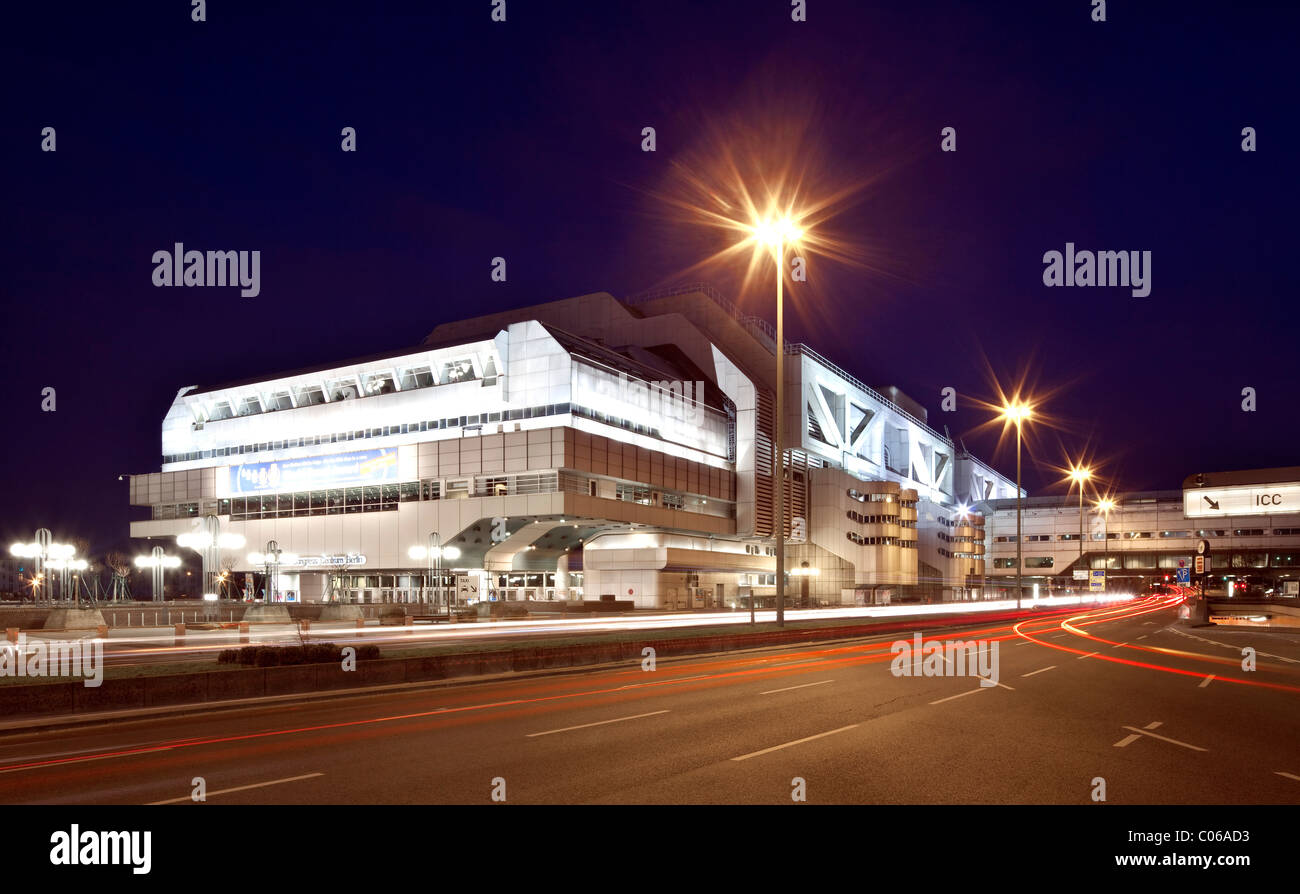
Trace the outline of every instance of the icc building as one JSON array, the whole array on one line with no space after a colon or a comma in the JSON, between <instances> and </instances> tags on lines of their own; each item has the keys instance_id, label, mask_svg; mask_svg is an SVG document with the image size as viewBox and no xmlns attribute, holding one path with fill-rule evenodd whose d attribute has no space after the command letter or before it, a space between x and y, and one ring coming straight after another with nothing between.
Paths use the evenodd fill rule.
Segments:
<instances>
[{"instance_id":1,"label":"icc building","mask_svg":"<svg viewBox=\"0 0 1300 894\"><path fill-rule=\"evenodd\" d=\"M597 293L440 325L411 350L318 365L266 379L181 388L162 422L160 471L130 476L130 501L148 517L131 522L131 536L169 543L200 531L243 547L218 549L208 586L228 597L312 602L543 601L614 598L648 609L733 608L770 604L775 593L775 424L783 425L788 603L796 607L985 598L985 517L966 508L1015 498L1015 484L931 427L924 408L894 388L873 389L802 344L785 345L785 419L775 419L775 338L767 322L744 314L704 285L621 300ZM279 558L271 575L267 551Z\"/></svg>"}]
</instances>

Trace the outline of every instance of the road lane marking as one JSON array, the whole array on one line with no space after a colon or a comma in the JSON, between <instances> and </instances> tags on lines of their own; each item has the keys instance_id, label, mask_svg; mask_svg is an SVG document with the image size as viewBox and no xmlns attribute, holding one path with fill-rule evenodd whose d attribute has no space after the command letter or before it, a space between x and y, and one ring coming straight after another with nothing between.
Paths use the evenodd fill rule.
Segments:
<instances>
[{"instance_id":1,"label":"road lane marking","mask_svg":"<svg viewBox=\"0 0 1300 894\"><path fill-rule=\"evenodd\" d=\"M1207 687L1212 680L1215 679L1215 675L1211 674L1205 677L1198 685L1198 688L1203 688Z\"/></svg>"},{"instance_id":2,"label":"road lane marking","mask_svg":"<svg viewBox=\"0 0 1300 894\"><path fill-rule=\"evenodd\" d=\"M1208 749L1196 746L1167 737L1157 735L1151 732L1134 728L1135 727L1125 726L1123 728L1134 732L1189 749L1203 752L1208 751Z\"/></svg>"},{"instance_id":3,"label":"road lane marking","mask_svg":"<svg viewBox=\"0 0 1300 894\"><path fill-rule=\"evenodd\" d=\"M629 684L619 687L616 691L661 684L666 681L659 680L659 681L645 683ZM671 678L669 682L680 682L701 679L711 676L706 674L685 677Z\"/></svg>"},{"instance_id":4,"label":"road lane marking","mask_svg":"<svg viewBox=\"0 0 1300 894\"><path fill-rule=\"evenodd\" d=\"M966 691L958 694L930 702L929 705L936 705L951 700L979 692L992 687L980 687L975 689Z\"/></svg>"},{"instance_id":5,"label":"road lane marking","mask_svg":"<svg viewBox=\"0 0 1300 894\"><path fill-rule=\"evenodd\" d=\"M1121 643L1116 643L1110 648L1118 648L1127 645L1127 643L1125 642L1119 642Z\"/></svg>"},{"instance_id":6,"label":"road lane marking","mask_svg":"<svg viewBox=\"0 0 1300 894\"><path fill-rule=\"evenodd\" d=\"M760 694L772 694L826 684L834 681L830 679L822 681L804 684L761 692Z\"/></svg>"},{"instance_id":7,"label":"road lane marking","mask_svg":"<svg viewBox=\"0 0 1300 894\"><path fill-rule=\"evenodd\" d=\"M323 776L322 771L308 774L246 785L229 788L211 792L207 792L206 796L209 797L292 782ZM183 802L192 800L191 794L181 797L153 802L149 802L148 806L162 805Z\"/></svg>"},{"instance_id":8,"label":"road lane marking","mask_svg":"<svg viewBox=\"0 0 1300 894\"><path fill-rule=\"evenodd\" d=\"M1079 655L1077 660L1080 660L1100 654L1099 652L1095 651L1084 655Z\"/></svg>"},{"instance_id":9,"label":"road lane marking","mask_svg":"<svg viewBox=\"0 0 1300 894\"><path fill-rule=\"evenodd\" d=\"M1276 775L1279 775L1296 781L1300 781L1300 775L1297 775L1282 771L1275 771Z\"/></svg>"},{"instance_id":10,"label":"road lane marking","mask_svg":"<svg viewBox=\"0 0 1300 894\"><path fill-rule=\"evenodd\" d=\"M1028 677L1053 669L1057 666L1053 665L1031 672L1020 675L1023 677Z\"/></svg>"},{"instance_id":11,"label":"road lane marking","mask_svg":"<svg viewBox=\"0 0 1300 894\"><path fill-rule=\"evenodd\" d=\"M860 724L854 724L789 742L737 757L733 757L731 761L741 761L818 739L851 729L855 728Z\"/></svg>"},{"instance_id":12,"label":"road lane marking","mask_svg":"<svg viewBox=\"0 0 1300 894\"><path fill-rule=\"evenodd\" d=\"M1146 725L1145 730L1153 730L1159 728L1163 723L1159 721L1154 721Z\"/></svg>"},{"instance_id":13,"label":"road lane marking","mask_svg":"<svg viewBox=\"0 0 1300 894\"><path fill-rule=\"evenodd\" d=\"M1134 735L1130 735L1116 743L1114 743L1114 747L1120 748L1125 747L1140 739L1142 736Z\"/></svg>"},{"instance_id":14,"label":"road lane marking","mask_svg":"<svg viewBox=\"0 0 1300 894\"><path fill-rule=\"evenodd\" d=\"M538 737L563 732L588 728L615 723L657 715L670 712L666 709L658 711L590 723L546 731L526 734L526 737Z\"/></svg>"},{"instance_id":15,"label":"road lane marking","mask_svg":"<svg viewBox=\"0 0 1300 894\"><path fill-rule=\"evenodd\" d=\"M1136 638L1136 640L1142 640L1146 638L1146 635L1141 635Z\"/></svg>"}]
</instances>

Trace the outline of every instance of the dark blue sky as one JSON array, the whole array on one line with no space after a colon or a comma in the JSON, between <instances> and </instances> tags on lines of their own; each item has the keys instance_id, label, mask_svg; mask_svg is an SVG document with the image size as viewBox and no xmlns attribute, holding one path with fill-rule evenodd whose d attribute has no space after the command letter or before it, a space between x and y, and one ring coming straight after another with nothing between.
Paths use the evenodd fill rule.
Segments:
<instances>
[{"instance_id":1,"label":"dark blue sky","mask_svg":"<svg viewBox=\"0 0 1300 894\"><path fill-rule=\"evenodd\" d=\"M1010 473L1015 460L967 397L993 398L989 366L1005 384L1029 369L1061 430L1036 430L1025 482L1035 494L1054 484L1066 450L1093 449L1118 489L1174 488L1190 472L1300 463L1296 286L1296 9L1290 4L1109 3L1107 23L1092 23L1084 0L1027 4L809 2L807 23L792 23L784 1L715 3L508 3L508 22L493 25L487 0L427 4L209 3L207 23L192 23L187 2L60 4L8 12L3 43L4 84L3 380L10 395L2 536L27 538L38 523L90 540L96 553L123 540L130 515L117 473L157 470L160 422L176 390L416 344L437 322L604 289L620 296L685 279L708 279L752 313L772 316L770 285L742 291L739 267L681 274L720 246L719 235L664 214L684 160L707 164L719 140L796 152L811 189L870 181L828 226L870 263L813 262L813 286L787 303L787 331L871 384L896 384L929 407L932 420ZM261 250L261 295L242 299L234 289L153 288L151 254L179 240L191 248ZM1121 289L1046 289L1041 255L1070 241L1082 248L1153 252L1152 292L1144 299ZM958 413L939 413L939 390L951 385L964 397ZM509 282L489 281L489 260L507 257ZM939 152L939 130L957 127L958 152ZM641 127L657 128L658 152L640 152ZM358 152L340 152L341 127L357 128ZM1240 130L1256 127L1260 151L1242 153ZM1242 387L1258 389L1258 412L1240 411ZM57 128L57 153L40 152L40 130ZM41 388L57 388L57 412L41 412Z\"/></svg>"}]
</instances>

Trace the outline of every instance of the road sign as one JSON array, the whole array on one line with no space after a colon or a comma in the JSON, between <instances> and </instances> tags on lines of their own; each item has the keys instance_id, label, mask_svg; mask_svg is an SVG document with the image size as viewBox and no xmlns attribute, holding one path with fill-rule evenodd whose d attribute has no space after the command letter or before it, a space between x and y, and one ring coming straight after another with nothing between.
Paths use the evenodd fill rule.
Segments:
<instances>
[{"instance_id":1,"label":"road sign","mask_svg":"<svg viewBox=\"0 0 1300 894\"><path fill-rule=\"evenodd\" d=\"M1090 576L1088 569L1075 569L1073 572L1073 580L1088 580Z\"/></svg>"},{"instance_id":2,"label":"road sign","mask_svg":"<svg viewBox=\"0 0 1300 894\"><path fill-rule=\"evenodd\" d=\"M1106 574L1105 570L1092 570L1090 580L1090 591L1095 592L1101 592L1105 590Z\"/></svg>"},{"instance_id":3,"label":"road sign","mask_svg":"<svg viewBox=\"0 0 1300 894\"><path fill-rule=\"evenodd\" d=\"M1190 585L1190 569L1185 566L1180 566L1176 571L1176 583L1183 585Z\"/></svg>"}]
</instances>

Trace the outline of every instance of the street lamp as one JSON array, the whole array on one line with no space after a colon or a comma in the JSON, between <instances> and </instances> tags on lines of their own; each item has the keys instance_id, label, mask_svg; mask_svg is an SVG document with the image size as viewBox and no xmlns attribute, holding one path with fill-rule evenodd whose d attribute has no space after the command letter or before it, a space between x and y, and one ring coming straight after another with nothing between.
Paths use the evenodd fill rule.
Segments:
<instances>
[{"instance_id":1,"label":"street lamp","mask_svg":"<svg viewBox=\"0 0 1300 894\"><path fill-rule=\"evenodd\" d=\"M164 549L160 546L155 546L149 555L136 556L133 563L139 568L150 568L152 572L153 601L158 602L164 600L164 594L163 577L165 569L175 569L181 565L181 557L164 555Z\"/></svg>"},{"instance_id":2,"label":"street lamp","mask_svg":"<svg viewBox=\"0 0 1300 894\"><path fill-rule=\"evenodd\" d=\"M452 546L442 547L440 534L432 531L428 536L428 546L412 546L408 551L409 557L416 560L427 559L429 575L437 582L437 589L434 595L434 608L442 601L440 591L443 590L442 569L441 563L444 556L448 559L453 561L461 555L459 548ZM447 610L450 617L452 609L450 594L447 594Z\"/></svg>"},{"instance_id":3,"label":"street lamp","mask_svg":"<svg viewBox=\"0 0 1300 894\"><path fill-rule=\"evenodd\" d=\"M804 235L804 231L787 215L779 218L769 217L755 223L752 229L754 239L757 243L771 247L776 264L776 379L774 448L777 476L774 514L776 561L776 621L778 627L784 627L785 589L785 553L784 549L785 531L785 457L783 440L784 368L783 362L784 354L783 319L784 248L788 244L793 244Z\"/></svg>"},{"instance_id":4,"label":"street lamp","mask_svg":"<svg viewBox=\"0 0 1300 894\"><path fill-rule=\"evenodd\" d=\"M1070 477L1079 486L1080 526L1080 564L1085 553L1083 547L1085 532L1084 497L1084 484L1092 477L1090 468L1079 466L1073 466L1070 471Z\"/></svg>"},{"instance_id":5,"label":"street lamp","mask_svg":"<svg viewBox=\"0 0 1300 894\"><path fill-rule=\"evenodd\" d=\"M1099 511L1103 514L1104 522L1103 538L1104 542L1104 552L1103 569L1109 581L1108 553L1109 549L1108 522L1108 518L1109 512L1117 506L1117 502L1110 498L1102 498L1097 501L1096 505Z\"/></svg>"},{"instance_id":6,"label":"street lamp","mask_svg":"<svg viewBox=\"0 0 1300 894\"><path fill-rule=\"evenodd\" d=\"M217 516L210 515L205 517L194 531L177 535L177 546L189 548L200 553L202 560L202 570L201 593L206 594L214 591L214 581L220 562L220 554L222 550L234 550L243 548L247 542L242 534L220 532L220 522Z\"/></svg>"},{"instance_id":7,"label":"street lamp","mask_svg":"<svg viewBox=\"0 0 1300 894\"><path fill-rule=\"evenodd\" d=\"M1032 416L1032 410L1027 404L1012 402L1004 405L1001 416L1005 420L1014 422L1016 429L1017 450L1016 455L1016 485L1017 489L1016 504L1017 533L1016 537L1017 549L1017 587L1016 598L1018 611L1021 607L1023 566L1022 561L1022 509L1021 462L1022 424Z\"/></svg>"},{"instance_id":8,"label":"street lamp","mask_svg":"<svg viewBox=\"0 0 1300 894\"><path fill-rule=\"evenodd\" d=\"M247 559L250 565L264 565L266 590L265 603L269 605L275 601L274 595L278 588L278 582L279 570L282 565L297 565L299 561L298 555L286 552L280 548L276 540L267 541L265 552L253 552L248 554Z\"/></svg>"},{"instance_id":9,"label":"street lamp","mask_svg":"<svg viewBox=\"0 0 1300 894\"><path fill-rule=\"evenodd\" d=\"M11 545L10 552L12 556L33 559L33 586L37 601L41 600L42 586L46 594L50 593L49 579L45 573L47 567L61 571L61 595L66 596L68 564L77 551L73 545L53 542L50 530L42 527L36 531L35 541L28 543L15 543Z\"/></svg>"}]
</instances>

